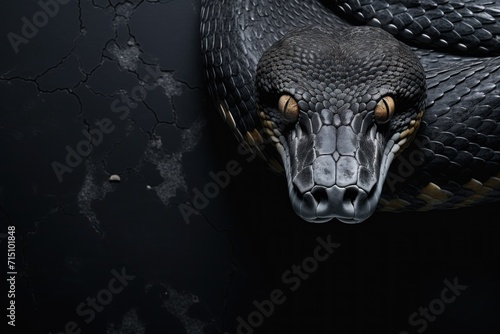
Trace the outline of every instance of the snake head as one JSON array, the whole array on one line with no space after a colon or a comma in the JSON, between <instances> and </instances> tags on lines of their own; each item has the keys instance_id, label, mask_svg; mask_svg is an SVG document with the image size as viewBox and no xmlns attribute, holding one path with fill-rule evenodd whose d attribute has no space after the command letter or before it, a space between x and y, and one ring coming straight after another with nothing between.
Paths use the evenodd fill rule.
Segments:
<instances>
[{"instance_id":1,"label":"snake head","mask_svg":"<svg viewBox=\"0 0 500 334\"><path fill-rule=\"evenodd\" d=\"M269 145L274 145L280 156L285 171L292 205L297 214L308 222L325 222L335 218L347 223L362 222L371 216L377 206L389 167L394 158L409 142L420 122L425 102L425 78L424 71L419 61L409 48L380 29L369 27L358 27L342 30L319 26L310 26L291 31L265 52L258 62L256 80L258 113L269 137Z\"/></svg>"}]
</instances>

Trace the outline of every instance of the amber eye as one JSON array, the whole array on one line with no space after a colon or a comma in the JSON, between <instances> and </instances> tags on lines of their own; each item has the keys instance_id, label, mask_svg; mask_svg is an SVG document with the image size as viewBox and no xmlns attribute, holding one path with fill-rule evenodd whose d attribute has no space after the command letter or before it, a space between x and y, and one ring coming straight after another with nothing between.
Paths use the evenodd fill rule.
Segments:
<instances>
[{"instance_id":1,"label":"amber eye","mask_svg":"<svg viewBox=\"0 0 500 334\"><path fill-rule=\"evenodd\" d=\"M385 96L378 102L374 110L374 115L375 119L378 124L382 124L386 123L390 120L394 113L395 109L395 103L392 97L388 96Z\"/></svg>"},{"instance_id":2,"label":"amber eye","mask_svg":"<svg viewBox=\"0 0 500 334\"><path fill-rule=\"evenodd\" d=\"M279 98L278 105L278 109L281 114L282 114L287 121L292 122L297 120L299 113L299 108L297 103L293 97L289 95L285 94Z\"/></svg>"}]
</instances>

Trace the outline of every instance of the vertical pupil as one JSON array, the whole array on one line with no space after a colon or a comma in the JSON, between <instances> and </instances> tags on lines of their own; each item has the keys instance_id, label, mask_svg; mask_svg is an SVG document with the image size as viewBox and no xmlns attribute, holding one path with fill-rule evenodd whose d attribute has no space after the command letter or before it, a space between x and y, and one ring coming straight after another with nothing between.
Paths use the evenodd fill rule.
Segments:
<instances>
[{"instance_id":1,"label":"vertical pupil","mask_svg":"<svg viewBox=\"0 0 500 334\"><path fill-rule=\"evenodd\" d=\"M383 100L387 116L390 114L390 109L388 104L385 98L381 99Z\"/></svg>"},{"instance_id":2,"label":"vertical pupil","mask_svg":"<svg viewBox=\"0 0 500 334\"><path fill-rule=\"evenodd\" d=\"M290 96L286 101L284 105L283 112L285 114L286 114L288 109L288 105L290 101Z\"/></svg>"}]
</instances>

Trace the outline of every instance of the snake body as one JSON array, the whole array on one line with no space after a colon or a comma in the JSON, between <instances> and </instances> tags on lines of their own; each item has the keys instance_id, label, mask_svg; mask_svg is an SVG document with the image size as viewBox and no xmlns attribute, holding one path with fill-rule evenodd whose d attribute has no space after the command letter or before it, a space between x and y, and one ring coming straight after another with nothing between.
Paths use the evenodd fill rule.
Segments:
<instances>
[{"instance_id":1,"label":"snake body","mask_svg":"<svg viewBox=\"0 0 500 334\"><path fill-rule=\"evenodd\" d=\"M205 72L210 92L221 114L240 142L266 159L274 169L283 171L286 177L292 206L299 216L310 222L325 222L334 218L350 223L365 221L376 210L396 212L456 208L500 200L500 91L497 87L500 80L500 5L490 1L406 0L402 1L352 0L343 1L293 0L202 0L201 41Z\"/></svg>"}]
</instances>

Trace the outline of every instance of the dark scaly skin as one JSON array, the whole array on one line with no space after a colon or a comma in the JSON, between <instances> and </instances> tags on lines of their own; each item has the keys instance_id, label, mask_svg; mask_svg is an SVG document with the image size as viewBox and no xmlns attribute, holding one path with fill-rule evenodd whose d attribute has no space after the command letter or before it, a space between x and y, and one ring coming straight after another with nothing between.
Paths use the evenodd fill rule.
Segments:
<instances>
[{"instance_id":1,"label":"dark scaly skin","mask_svg":"<svg viewBox=\"0 0 500 334\"><path fill-rule=\"evenodd\" d=\"M481 58L447 55L443 53L414 48L413 52L422 64L427 80L426 110L415 140L392 164L386 179L379 204L379 209L390 211L421 210L458 207L498 200L500 196L498 177L500 166L499 112L500 98L496 86L500 78L498 71L500 61L497 57ZM313 24L320 24L335 28L348 27L354 25L333 14L317 1L202 1L202 46L210 90L234 130L239 140L255 144L251 148L261 152L271 163L276 154L275 145L269 139L258 115L256 98L263 89L256 90L255 82L262 83L261 77L256 80L256 70L263 53L292 29ZM324 189L315 193L310 186L304 187L307 194L296 200L297 184L310 182L311 175L296 177L299 170L292 166L287 172L292 203L297 213L307 220L321 222L335 217L347 222L358 222L368 218L375 208L373 204L359 203L366 194L351 192L373 177L359 178L347 195L345 189L340 189L340 195L325 194ZM486 40L483 44L475 45L476 50L494 55L497 50L494 42ZM414 119L418 102L407 110L397 110L399 119ZM271 103L262 98L258 108L272 118ZM300 151L298 161L306 161L311 148ZM327 211L322 203L325 199L330 202ZM387 133L383 131L385 146L389 140ZM316 149L316 156L310 159L310 167L319 154ZM308 118L312 125L315 116ZM492 32L495 24L489 22ZM352 213L353 204L355 211L363 213ZM401 133L401 128L392 132Z\"/></svg>"},{"instance_id":2,"label":"dark scaly skin","mask_svg":"<svg viewBox=\"0 0 500 334\"><path fill-rule=\"evenodd\" d=\"M385 200L400 198L399 205L381 208L388 211L411 210L450 209L496 201L500 198L500 185L494 180L498 179L500 167L500 95L497 86L500 79L500 59L495 57L481 59L446 56L438 63L426 64L427 54L420 53L422 62L427 68L426 73L428 89L426 103L427 107L423 118L422 125L414 142L391 167L392 175L401 175L406 161L411 160L410 155L419 153L425 157L425 161L415 166L410 176L404 178L403 182L389 176L386 185ZM430 181L441 189L430 198L421 194ZM393 188L389 187L393 180Z\"/></svg>"},{"instance_id":3,"label":"dark scaly skin","mask_svg":"<svg viewBox=\"0 0 500 334\"><path fill-rule=\"evenodd\" d=\"M407 42L425 47L430 47L445 50L453 50L464 53L491 54L500 52L500 41L495 38L500 32L500 6L494 1L481 1L467 0L463 1L443 0L400 0L396 1L378 0L329 0L324 2L342 15L353 17L356 22L381 28Z\"/></svg>"}]
</instances>

